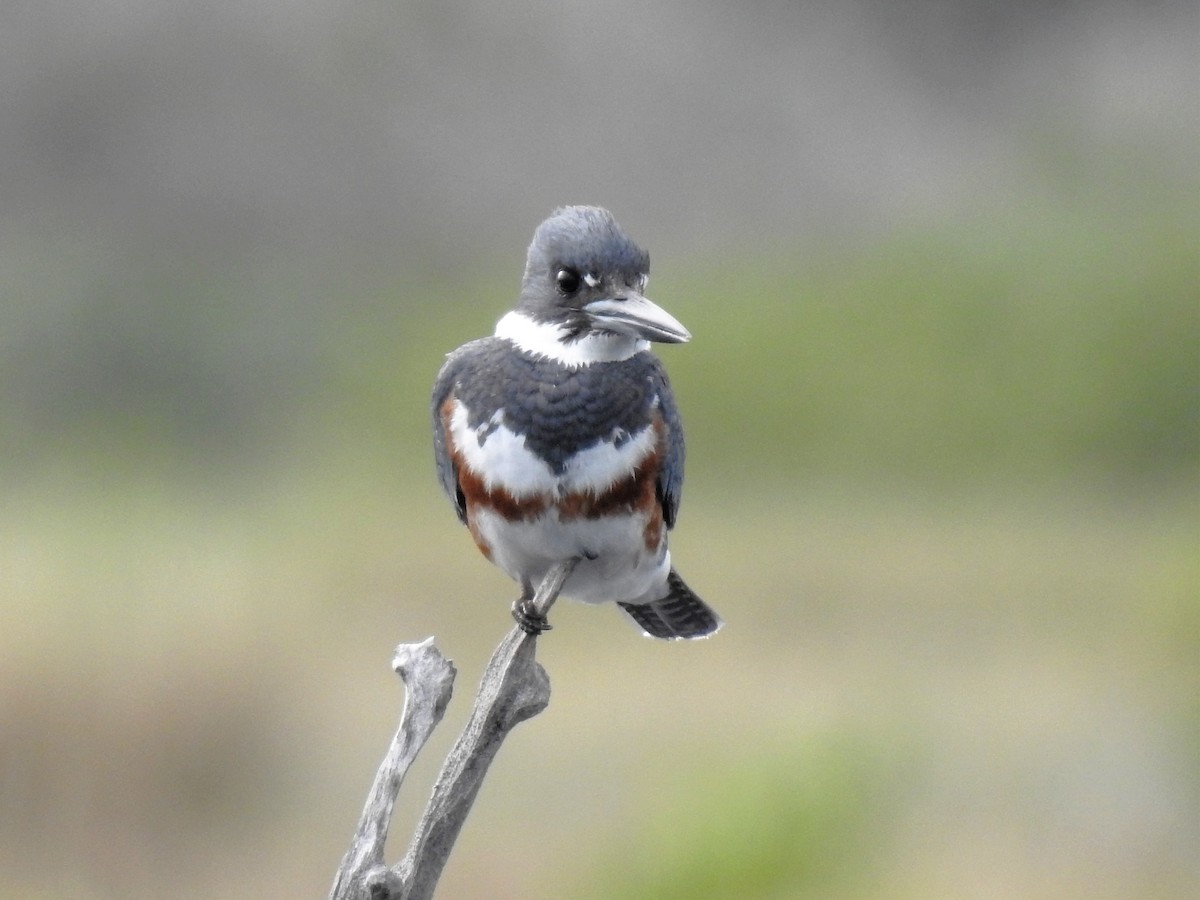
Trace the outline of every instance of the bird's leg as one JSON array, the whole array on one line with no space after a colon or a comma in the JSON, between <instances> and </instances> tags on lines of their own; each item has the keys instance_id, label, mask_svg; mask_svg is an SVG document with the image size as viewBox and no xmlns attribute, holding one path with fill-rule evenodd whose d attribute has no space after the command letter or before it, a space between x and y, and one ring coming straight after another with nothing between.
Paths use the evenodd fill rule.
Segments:
<instances>
[{"instance_id":1,"label":"bird's leg","mask_svg":"<svg viewBox=\"0 0 1200 900\"><path fill-rule=\"evenodd\" d=\"M522 630L534 637L551 628L547 619L548 610L552 607L573 571L580 561L580 557L576 556L555 563L543 576L535 593L530 582L522 581L523 595L513 604L513 616Z\"/></svg>"},{"instance_id":2,"label":"bird's leg","mask_svg":"<svg viewBox=\"0 0 1200 900\"><path fill-rule=\"evenodd\" d=\"M523 580L522 585L522 594L512 605L512 616L520 628L527 633L535 637L552 628L546 616L538 611L533 601L535 593L532 583Z\"/></svg>"}]
</instances>

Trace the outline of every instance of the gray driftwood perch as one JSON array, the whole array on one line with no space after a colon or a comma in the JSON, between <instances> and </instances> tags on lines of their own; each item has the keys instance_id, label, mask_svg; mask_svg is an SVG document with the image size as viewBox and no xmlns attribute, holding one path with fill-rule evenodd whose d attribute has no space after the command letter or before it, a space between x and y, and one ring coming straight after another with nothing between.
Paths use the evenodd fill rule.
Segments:
<instances>
[{"instance_id":1,"label":"gray driftwood perch","mask_svg":"<svg viewBox=\"0 0 1200 900\"><path fill-rule=\"evenodd\" d=\"M389 867L384 860L384 849L395 800L407 771L443 715L452 692L456 669L428 639L416 644L402 644L396 649L392 666L405 682L407 694L398 730L377 773L354 836L335 878L329 900L426 900L433 897L436 884L491 763L509 731L519 723L541 712L549 705L550 685L546 671L535 660L536 636L516 627L498 645L486 668L468 723L447 757L404 859ZM546 615L578 560L571 560L554 567L543 580L532 601L533 612Z\"/></svg>"}]
</instances>

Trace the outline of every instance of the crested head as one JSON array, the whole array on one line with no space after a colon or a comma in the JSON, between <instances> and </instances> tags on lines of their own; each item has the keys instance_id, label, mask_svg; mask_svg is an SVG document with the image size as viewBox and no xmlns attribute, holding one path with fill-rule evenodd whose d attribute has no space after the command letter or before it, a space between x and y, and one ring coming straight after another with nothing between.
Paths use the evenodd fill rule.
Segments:
<instances>
[{"instance_id":1,"label":"crested head","mask_svg":"<svg viewBox=\"0 0 1200 900\"><path fill-rule=\"evenodd\" d=\"M626 358L646 348L649 341L675 343L690 340L690 334L675 318L643 296L649 273L649 255L628 237L607 210L590 206L560 207L537 228L528 252L520 300L515 310L503 319L496 335L513 339L521 348L576 364Z\"/></svg>"},{"instance_id":2,"label":"crested head","mask_svg":"<svg viewBox=\"0 0 1200 900\"><path fill-rule=\"evenodd\" d=\"M596 279L606 276L621 276L631 285L649 274L649 254L627 236L608 210L593 206L566 206L558 209L537 227L528 250L521 297L535 297L558 290L557 275L562 268L572 270L582 278L589 275Z\"/></svg>"}]
</instances>

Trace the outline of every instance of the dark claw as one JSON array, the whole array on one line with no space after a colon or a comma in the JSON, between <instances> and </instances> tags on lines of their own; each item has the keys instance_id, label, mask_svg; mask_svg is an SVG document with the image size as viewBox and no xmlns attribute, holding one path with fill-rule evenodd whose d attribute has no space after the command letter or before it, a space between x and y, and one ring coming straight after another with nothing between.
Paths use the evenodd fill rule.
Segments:
<instances>
[{"instance_id":1,"label":"dark claw","mask_svg":"<svg viewBox=\"0 0 1200 900\"><path fill-rule=\"evenodd\" d=\"M520 628L526 633L535 637L552 628L546 616L537 612L530 598L521 598L514 602L512 609L512 616Z\"/></svg>"}]
</instances>

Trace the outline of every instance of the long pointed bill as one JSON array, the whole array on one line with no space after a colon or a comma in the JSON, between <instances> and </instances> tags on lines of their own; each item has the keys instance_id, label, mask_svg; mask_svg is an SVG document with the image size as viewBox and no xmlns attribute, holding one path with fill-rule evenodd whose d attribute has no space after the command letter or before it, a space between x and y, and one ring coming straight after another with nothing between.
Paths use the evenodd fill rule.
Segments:
<instances>
[{"instance_id":1,"label":"long pointed bill","mask_svg":"<svg viewBox=\"0 0 1200 900\"><path fill-rule=\"evenodd\" d=\"M654 342L671 343L689 342L691 336L687 329L675 318L659 306L640 294L629 293L624 297L599 299L586 304L584 309L597 327Z\"/></svg>"}]
</instances>

